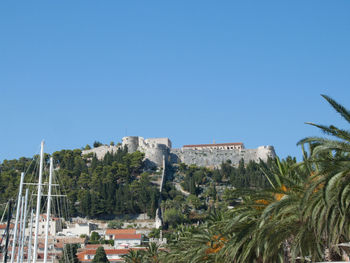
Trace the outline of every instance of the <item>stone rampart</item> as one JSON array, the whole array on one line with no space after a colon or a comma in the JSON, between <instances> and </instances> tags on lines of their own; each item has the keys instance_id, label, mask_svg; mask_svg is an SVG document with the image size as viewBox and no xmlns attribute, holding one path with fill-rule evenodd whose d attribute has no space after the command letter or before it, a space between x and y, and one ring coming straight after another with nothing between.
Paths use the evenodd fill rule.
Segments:
<instances>
[{"instance_id":1,"label":"stone rampart","mask_svg":"<svg viewBox=\"0 0 350 263\"><path fill-rule=\"evenodd\" d=\"M116 152L121 147L128 146L128 152L131 153L138 151L145 153L145 163L149 166L153 166L162 167L163 163L163 155L167 163L168 162L174 164L182 162L188 165L194 164L198 166L212 167L216 167L220 166L222 162L231 161L233 165L237 165L242 158L247 163L250 161L254 161L259 162L260 159L266 161L270 157L276 157L275 151L273 146L260 146L255 149L217 149L210 147L206 148L202 147L196 149L185 147L178 149L171 149L171 141L167 138L155 138L145 139L142 137L134 136L123 137L121 146L109 146L105 145L89 150L84 150L81 154L87 154L92 152L96 154L98 159L102 159L107 152Z\"/></svg>"},{"instance_id":2,"label":"stone rampart","mask_svg":"<svg viewBox=\"0 0 350 263\"><path fill-rule=\"evenodd\" d=\"M146 165L150 166L154 166L161 167L163 160L163 155L167 161L168 159L169 153L171 146L171 141L167 138L156 138L144 139L143 137L133 136L129 136L122 139L122 147L128 146L128 152L131 153L137 151L137 150L141 152L145 153L145 157Z\"/></svg>"},{"instance_id":3,"label":"stone rampart","mask_svg":"<svg viewBox=\"0 0 350 263\"><path fill-rule=\"evenodd\" d=\"M193 164L199 166L212 167L216 167L220 166L224 162L230 160L233 165L237 165L242 158L243 158L246 163L250 161L254 161L259 162L260 159L266 161L268 157L272 157L272 158L276 156L273 146L261 146L255 149L241 149L243 150L233 149L228 150L226 149L204 149L198 150L182 148L180 149L172 149L170 153L170 158L172 163L177 163L182 162L188 165Z\"/></svg>"},{"instance_id":4,"label":"stone rampart","mask_svg":"<svg viewBox=\"0 0 350 263\"><path fill-rule=\"evenodd\" d=\"M106 153L108 152L112 153L116 153L120 147L120 146L103 145L89 150L84 150L82 151L82 155L86 155L87 154L92 153L96 154L97 159L102 160Z\"/></svg>"},{"instance_id":5,"label":"stone rampart","mask_svg":"<svg viewBox=\"0 0 350 263\"><path fill-rule=\"evenodd\" d=\"M128 147L128 151L129 153L133 153L133 152L137 151L137 150L139 146L139 137L137 136L127 136L122 138L122 145L123 147L127 146Z\"/></svg>"}]
</instances>

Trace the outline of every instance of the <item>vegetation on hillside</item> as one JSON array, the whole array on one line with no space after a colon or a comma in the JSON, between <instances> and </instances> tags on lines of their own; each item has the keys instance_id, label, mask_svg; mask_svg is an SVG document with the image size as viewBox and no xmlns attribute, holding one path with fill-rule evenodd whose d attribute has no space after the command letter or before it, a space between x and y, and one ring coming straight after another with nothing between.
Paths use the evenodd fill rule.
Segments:
<instances>
[{"instance_id":1,"label":"vegetation on hillside","mask_svg":"<svg viewBox=\"0 0 350 263\"><path fill-rule=\"evenodd\" d=\"M61 200L61 209L67 209L66 213L70 216L80 216L93 218L127 214L147 213L151 216L154 216L159 196L159 191L156 185L152 183L149 173L143 173L143 162L144 154L140 152L135 152L131 154L127 153L127 149L121 150L120 148L115 154L111 153L107 153L103 160L99 160L93 155L82 156L81 150L77 149L75 150L63 150L55 152L52 155L55 161L55 166L58 168L55 173L63 193L67 195L67 199ZM33 177L33 173L37 170L39 157L35 156L33 159L27 158L21 158L18 160L4 161L0 166L1 170L0 175L0 198L1 202L5 202L10 198L16 198L21 171L27 171L26 179L28 180ZM45 155L45 165L47 173L49 155Z\"/></svg>"},{"instance_id":2,"label":"vegetation on hillside","mask_svg":"<svg viewBox=\"0 0 350 263\"><path fill-rule=\"evenodd\" d=\"M194 262L313 262L329 260L339 260L349 257L350 225L350 132L332 125L328 126L309 123L324 132L328 137L308 137L299 141L304 159L298 163L295 158L289 157L283 160L277 158L264 163L240 163L237 168L228 163L223 163L220 169L212 170L181 164L174 172L175 185L188 192L188 196L180 193L170 181L166 182L161 198L165 225L164 234L170 242L164 251L153 245L146 251L132 250L125 257L126 262ZM151 183L150 175L143 170L143 153L137 152L129 155L125 149L113 154L107 154L101 162L94 156L81 156L81 150L64 150L53 154L59 168L57 172L68 193L70 214L94 217L99 217L110 214L117 214L147 212L153 215L160 195L156 186ZM3 201L15 195L20 171L26 170L30 173L35 172L37 156L33 160L25 158L2 162L0 177L0 199ZM322 97L350 124L350 111L327 96Z\"/></svg>"},{"instance_id":3,"label":"vegetation on hillside","mask_svg":"<svg viewBox=\"0 0 350 263\"><path fill-rule=\"evenodd\" d=\"M299 142L303 151L303 160L299 163L294 159L289 158L285 160L276 159L271 167L265 167L264 172L271 186L270 188L260 189L248 188L231 190L231 195L241 199L240 203L236 204L233 209L212 210L211 214L200 226L190 225L184 225L178 228L168 246L168 252L163 254L164 262L272 262L302 262L335 261L348 258L350 254L347 246L350 240L350 144L350 132L332 125L327 126L310 123L332 137L308 137ZM350 112L331 98L323 96L330 104L346 121L350 123ZM308 151L304 150L308 145Z\"/></svg>"}]
</instances>

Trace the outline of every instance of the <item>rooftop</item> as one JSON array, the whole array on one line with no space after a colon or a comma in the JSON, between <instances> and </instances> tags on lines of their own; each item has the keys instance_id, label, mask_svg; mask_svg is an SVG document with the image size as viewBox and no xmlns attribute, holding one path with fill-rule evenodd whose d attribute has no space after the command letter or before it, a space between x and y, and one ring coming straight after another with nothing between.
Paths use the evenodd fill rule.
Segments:
<instances>
[{"instance_id":1,"label":"rooftop","mask_svg":"<svg viewBox=\"0 0 350 263\"><path fill-rule=\"evenodd\" d=\"M110 235L125 234L136 234L136 229L107 229L106 231L106 235Z\"/></svg>"},{"instance_id":2,"label":"rooftop","mask_svg":"<svg viewBox=\"0 0 350 263\"><path fill-rule=\"evenodd\" d=\"M243 145L243 143L241 142L237 142L233 143L226 143L210 144L205 144L189 145L185 145L182 147L208 147L223 146L230 146L239 145Z\"/></svg>"}]
</instances>

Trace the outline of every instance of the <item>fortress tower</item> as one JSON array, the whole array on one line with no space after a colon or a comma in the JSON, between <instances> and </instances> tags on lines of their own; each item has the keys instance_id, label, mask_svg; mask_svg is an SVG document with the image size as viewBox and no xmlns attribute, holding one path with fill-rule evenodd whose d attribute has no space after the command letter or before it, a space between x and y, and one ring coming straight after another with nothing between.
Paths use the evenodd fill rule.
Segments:
<instances>
[{"instance_id":1,"label":"fortress tower","mask_svg":"<svg viewBox=\"0 0 350 263\"><path fill-rule=\"evenodd\" d=\"M122 137L122 147L128 146L128 152L131 153L137 151L137 150L141 152L145 153L146 164L150 166L155 166L162 167L163 157L164 156L167 161L172 144L169 138L154 138L144 139L143 137L133 136Z\"/></svg>"},{"instance_id":2,"label":"fortress tower","mask_svg":"<svg viewBox=\"0 0 350 263\"><path fill-rule=\"evenodd\" d=\"M198 166L213 167L218 167L229 159L233 165L237 165L241 159L244 159L245 163L252 161L259 162L260 160L265 161L269 158L274 158L276 154L273 146L260 146L254 149L246 149L243 143L239 142L233 143L225 143L203 144L184 145L182 148L176 149L172 149L172 144L169 138L152 138L144 139L143 137L135 136L129 136L122 138L122 147L128 147L128 152L131 153L138 151L145 153L145 164L150 167L153 166L162 167L163 155L166 161L174 164L182 162L188 165L194 164ZM81 153L86 154L92 152L96 154L98 159L102 159L107 152L116 152L120 146L108 146L104 145L90 150L85 150Z\"/></svg>"}]
</instances>

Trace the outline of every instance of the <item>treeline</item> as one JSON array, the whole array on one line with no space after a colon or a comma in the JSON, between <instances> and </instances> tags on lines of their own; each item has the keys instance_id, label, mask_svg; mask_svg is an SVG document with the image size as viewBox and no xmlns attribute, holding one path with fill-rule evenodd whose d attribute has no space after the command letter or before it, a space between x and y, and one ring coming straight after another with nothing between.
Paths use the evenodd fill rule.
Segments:
<instances>
[{"instance_id":1,"label":"treeline","mask_svg":"<svg viewBox=\"0 0 350 263\"><path fill-rule=\"evenodd\" d=\"M111 218L115 215L146 213L153 217L158 206L159 194L158 187L151 183L150 173L144 172L144 154L140 152L129 154L126 148L113 153L107 153L102 160L98 160L94 154L82 155L81 149L56 151L52 155L54 161L56 181L60 186L61 194L65 194L68 198L60 198L55 202L54 211L67 217L76 216L95 218ZM189 210L207 210L209 203L222 201L222 192L218 195L217 186L228 186L238 188L266 188L270 186L262 170L269 167L273 161L269 160L265 163L249 162L246 166L242 159L237 167L233 166L230 162L223 163L219 169L212 170L202 167L191 165L180 164L175 172L182 175L180 182L183 189L191 193L190 198L184 198L181 193L176 190L172 184L167 183L163 190L162 197L164 201L168 200L164 209L164 214L169 208L190 218ZM38 173L39 161L39 156L37 155L32 158L21 158L17 160L4 160L0 167L0 199L2 204L11 198L16 199L21 172L26 171L26 181L35 181L33 176ZM45 153L44 160L45 164L44 175L48 174L49 155ZM173 173L174 169L170 167L168 171ZM169 220L176 217L168 215Z\"/></svg>"},{"instance_id":2,"label":"treeline","mask_svg":"<svg viewBox=\"0 0 350 263\"><path fill-rule=\"evenodd\" d=\"M55 162L57 183L60 183L61 193L66 194L67 198L60 198L58 205L65 210L67 216L87 216L93 218L113 215L143 213L147 213L154 217L159 197L159 192L157 186L152 184L148 173L143 173L143 162L144 154L139 152L129 154L126 149L120 149L115 153L107 153L103 159L99 160L93 154L82 156L80 149L71 150L63 150L52 153ZM0 166L0 201L5 202L10 198L16 198L21 171L27 171L26 179L33 178L33 174L37 171L39 157L34 155L34 158L21 158L18 160L4 161ZM45 174L48 170L49 155L45 155Z\"/></svg>"},{"instance_id":3,"label":"treeline","mask_svg":"<svg viewBox=\"0 0 350 263\"><path fill-rule=\"evenodd\" d=\"M269 158L266 163L262 161L259 162L251 161L247 163L249 164L245 164L244 159L241 159L237 167L233 166L231 162L222 163L220 170L215 170L214 175L214 179L219 182L224 180L228 180L233 187L238 188L267 188L271 186L266 177L263 170L268 170L272 167L274 159Z\"/></svg>"},{"instance_id":4,"label":"treeline","mask_svg":"<svg viewBox=\"0 0 350 263\"><path fill-rule=\"evenodd\" d=\"M229 161L222 163L220 168L212 170L206 168L193 165L188 166L182 163L179 166L178 172L183 175L183 181L181 185L184 189L194 195L198 195L202 192L201 186L205 185L208 186L213 184L229 185L238 188L269 188L271 185L264 174L264 170L267 170L272 167L273 159L268 159L267 162L258 162L251 161L245 165L244 159L241 159L237 167L235 166Z\"/></svg>"}]
</instances>

